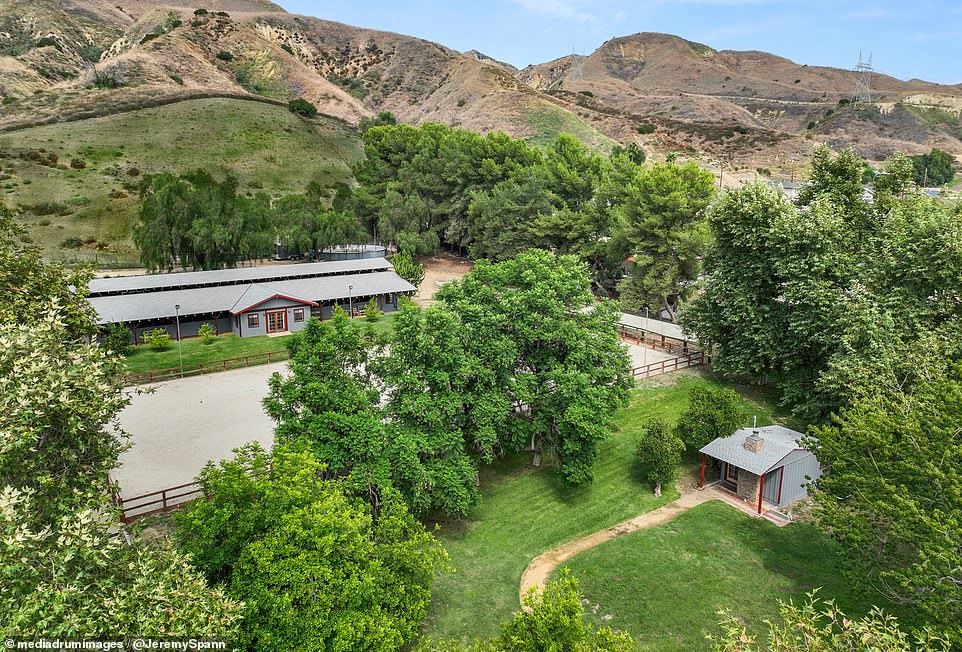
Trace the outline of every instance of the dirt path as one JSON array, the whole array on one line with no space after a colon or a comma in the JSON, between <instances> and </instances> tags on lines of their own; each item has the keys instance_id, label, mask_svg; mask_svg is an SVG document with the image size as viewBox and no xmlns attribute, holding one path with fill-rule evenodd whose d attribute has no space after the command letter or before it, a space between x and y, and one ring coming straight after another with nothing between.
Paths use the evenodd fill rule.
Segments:
<instances>
[{"instance_id":1,"label":"dirt path","mask_svg":"<svg viewBox=\"0 0 962 652\"><path fill-rule=\"evenodd\" d=\"M525 570L521 578L520 597L524 596L531 587L542 587L557 567L582 552L619 536L642 529L665 523L695 506L715 499L717 497L712 491L695 491L686 494L666 505L585 537L564 544L546 552L534 559Z\"/></svg>"}]
</instances>

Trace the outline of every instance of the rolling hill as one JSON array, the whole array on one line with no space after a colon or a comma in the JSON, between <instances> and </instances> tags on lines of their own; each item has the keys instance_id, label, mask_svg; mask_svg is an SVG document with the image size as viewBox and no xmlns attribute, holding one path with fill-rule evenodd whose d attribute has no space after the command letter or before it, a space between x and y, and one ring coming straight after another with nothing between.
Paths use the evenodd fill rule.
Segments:
<instances>
[{"instance_id":1,"label":"rolling hill","mask_svg":"<svg viewBox=\"0 0 962 652\"><path fill-rule=\"evenodd\" d=\"M124 170L135 169L141 174L200 166L236 173L247 187L277 194L296 190L311 179L344 180L360 150L356 126L362 118L387 109L411 124L435 121L483 132L499 130L543 145L563 131L604 152L617 143L637 142L655 156L671 152L730 169L772 169L775 175L802 164L816 142L853 147L864 156L879 161L898 149L914 154L937 147L962 155L962 88L875 75L872 105L849 104L856 77L851 71L802 65L767 53L720 51L670 35L646 33L612 39L587 56L573 55L520 70L473 50L463 54L430 41L290 14L267 0L208 0L186 7L181 0L6 0L0 8L0 186L8 203L22 208L32 234L54 254L79 255L89 248L129 259L133 202ZM298 96L313 102L322 115L312 122L293 117L285 104ZM106 150L126 146L114 161L84 152ZM91 243L68 251L59 248L68 237ZM290 154L265 163L270 147ZM42 215L45 203L70 205ZM70 160L87 161L84 168L70 168Z\"/></svg>"}]
</instances>

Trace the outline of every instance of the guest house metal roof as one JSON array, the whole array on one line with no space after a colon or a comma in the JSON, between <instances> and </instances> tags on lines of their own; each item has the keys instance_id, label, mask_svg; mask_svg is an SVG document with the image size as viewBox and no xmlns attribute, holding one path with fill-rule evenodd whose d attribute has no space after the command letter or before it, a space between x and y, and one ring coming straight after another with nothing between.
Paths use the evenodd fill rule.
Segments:
<instances>
[{"instance_id":1,"label":"guest house metal roof","mask_svg":"<svg viewBox=\"0 0 962 652\"><path fill-rule=\"evenodd\" d=\"M744 428L727 437L717 438L702 448L700 452L755 474L760 475L771 470L790 453L803 447L800 442L804 434L778 425L755 428ZM756 430L764 442L763 449L757 453L745 448L745 439Z\"/></svg>"}]
</instances>

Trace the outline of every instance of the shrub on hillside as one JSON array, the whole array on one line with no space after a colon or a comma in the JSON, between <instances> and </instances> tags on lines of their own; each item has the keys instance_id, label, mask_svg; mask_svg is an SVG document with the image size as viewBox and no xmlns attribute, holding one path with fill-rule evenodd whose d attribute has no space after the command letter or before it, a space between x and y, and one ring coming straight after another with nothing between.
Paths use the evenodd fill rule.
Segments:
<instances>
[{"instance_id":1,"label":"shrub on hillside","mask_svg":"<svg viewBox=\"0 0 962 652\"><path fill-rule=\"evenodd\" d=\"M297 98L289 102L288 107L291 112L305 117L312 118L317 115L317 108L310 102L302 98Z\"/></svg>"},{"instance_id":2,"label":"shrub on hillside","mask_svg":"<svg viewBox=\"0 0 962 652\"><path fill-rule=\"evenodd\" d=\"M226 50L221 50L215 55L217 59L227 62L233 61L234 55Z\"/></svg>"}]
</instances>

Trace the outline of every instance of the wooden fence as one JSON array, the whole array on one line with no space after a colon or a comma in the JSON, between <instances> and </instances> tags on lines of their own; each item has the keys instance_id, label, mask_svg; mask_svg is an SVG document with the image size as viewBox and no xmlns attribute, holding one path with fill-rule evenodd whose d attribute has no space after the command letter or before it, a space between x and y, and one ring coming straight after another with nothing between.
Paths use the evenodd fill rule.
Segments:
<instances>
[{"instance_id":1,"label":"wooden fence","mask_svg":"<svg viewBox=\"0 0 962 652\"><path fill-rule=\"evenodd\" d=\"M692 342L665 335L662 335L624 324L619 324L619 334L622 339L638 345L679 355L685 355L698 350L696 345Z\"/></svg>"},{"instance_id":2,"label":"wooden fence","mask_svg":"<svg viewBox=\"0 0 962 652\"><path fill-rule=\"evenodd\" d=\"M641 380L647 379L686 368L703 365L709 361L706 353L702 351L694 351L681 356L645 365L632 369L632 377Z\"/></svg>"},{"instance_id":3,"label":"wooden fence","mask_svg":"<svg viewBox=\"0 0 962 652\"><path fill-rule=\"evenodd\" d=\"M176 509L193 498L202 495L202 488L197 482L192 482L129 498L121 498L117 492L112 489L113 497L115 502L121 510L121 522L128 523L139 518Z\"/></svg>"},{"instance_id":4,"label":"wooden fence","mask_svg":"<svg viewBox=\"0 0 962 652\"><path fill-rule=\"evenodd\" d=\"M287 350L276 351L206 362L196 363L179 367L132 373L124 376L124 385L144 384L198 375L272 363L286 360L290 357Z\"/></svg>"}]
</instances>

